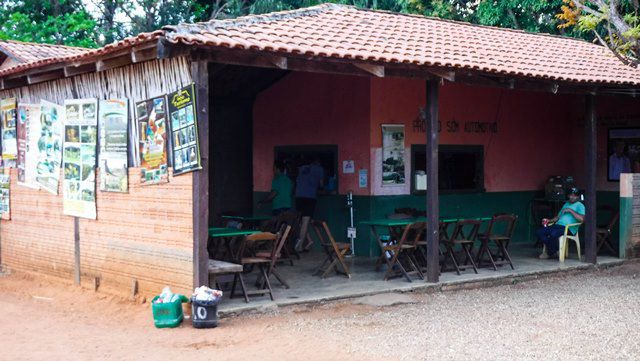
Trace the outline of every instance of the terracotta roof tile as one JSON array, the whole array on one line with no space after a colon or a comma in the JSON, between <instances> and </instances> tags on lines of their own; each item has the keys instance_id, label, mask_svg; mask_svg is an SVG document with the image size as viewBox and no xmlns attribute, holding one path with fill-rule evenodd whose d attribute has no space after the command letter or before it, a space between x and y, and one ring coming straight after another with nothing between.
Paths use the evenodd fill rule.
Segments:
<instances>
[{"instance_id":1,"label":"terracotta roof tile","mask_svg":"<svg viewBox=\"0 0 640 361\"><path fill-rule=\"evenodd\" d=\"M91 49L84 48L58 45L33 43L8 40L0 40L0 51L19 63L26 63L49 58L70 56L80 54Z\"/></svg>"},{"instance_id":2,"label":"terracotta roof tile","mask_svg":"<svg viewBox=\"0 0 640 361\"><path fill-rule=\"evenodd\" d=\"M609 83L640 85L640 70L623 65L607 48L585 41L553 35L528 33L523 31L475 25L466 23L419 16L360 9L346 5L325 4L304 9L245 17L229 20L216 20L208 22L164 27L167 39L171 42L285 53L303 54L313 56L415 64L425 66L438 66L465 69L477 69L486 72L574 82Z\"/></svg>"},{"instance_id":3,"label":"terracotta roof tile","mask_svg":"<svg viewBox=\"0 0 640 361\"><path fill-rule=\"evenodd\" d=\"M164 31L160 30L148 33L142 33L135 36L126 38L120 41L109 44L101 48L95 49L74 48L82 50L64 55L60 54L49 57L40 58L33 60L5 69L0 70L0 77L29 69L35 68L55 63L72 62L84 60L95 59L108 54L116 52L122 49L157 40L164 35ZM34 44L37 45L45 45L43 44Z\"/></svg>"},{"instance_id":4,"label":"terracotta roof tile","mask_svg":"<svg viewBox=\"0 0 640 361\"><path fill-rule=\"evenodd\" d=\"M7 69L0 70L0 77L49 64L96 59L125 48L164 38L170 42L215 47L230 48L330 58L354 59L383 63L387 62L474 70L492 73L560 81L635 85L640 85L640 70L626 66L604 47L584 41L565 37L533 33L419 16L360 9L346 5L324 4L315 7L228 20L216 20L202 23L167 26L161 31L145 33L96 49L65 50L70 54L55 53L51 57L37 58Z\"/></svg>"}]
</instances>

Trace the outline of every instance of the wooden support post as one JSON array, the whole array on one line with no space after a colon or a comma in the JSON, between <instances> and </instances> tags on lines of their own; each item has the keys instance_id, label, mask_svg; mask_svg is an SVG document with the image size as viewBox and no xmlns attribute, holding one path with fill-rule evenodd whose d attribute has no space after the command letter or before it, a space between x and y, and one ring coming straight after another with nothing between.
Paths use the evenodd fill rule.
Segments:
<instances>
[{"instance_id":1,"label":"wooden support post","mask_svg":"<svg viewBox=\"0 0 640 361\"><path fill-rule=\"evenodd\" d=\"M81 280L80 273L80 245L79 222L79 218L74 216L74 255L75 259L74 278L76 284L80 286Z\"/></svg>"},{"instance_id":2,"label":"wooden support post","mask_svg":"<svg viewBox=\"0 0 640 361\"><path fill-rule=\"evenodd\" d=\"M585 140L586 176L586 184L585 205L586 211L584 223L585 231L585 261L589 263L596 263L597 259L596 226L596 158L597 154L596 101L595 95L586 95L586 102Z\"/></svg>"},{"instance_id":3,"label":"wooden support post","mask_svg":"<svg viewBox=\"0 0 640 361\"><path fill-rule=\"evenodd\" d=\"M427 254L427 281L435 283L439 281L439 223L439 205L438 182L438 125L439 93L439 80L427 80L426 85L428 111L426 113L425 125L426 127L426 171L427 177L426 206L427 222L426 226Z\"/></svg>"},{"instance_id":4,"label":"wooden support post","mask_svg":"<svg viewBox=\"0 0 640 361\"><path fill-rule=\"evenodd\" d=\"M207 249L209 214L209 126L210 122L209 101L209 86L208 61L193 60L191 64L191 74L195 87L196 109L202 170L193 172L193 230L194 242L193 246L194 288L203 285L208 285L208 253Z\"/></svg>"}]
</instances>

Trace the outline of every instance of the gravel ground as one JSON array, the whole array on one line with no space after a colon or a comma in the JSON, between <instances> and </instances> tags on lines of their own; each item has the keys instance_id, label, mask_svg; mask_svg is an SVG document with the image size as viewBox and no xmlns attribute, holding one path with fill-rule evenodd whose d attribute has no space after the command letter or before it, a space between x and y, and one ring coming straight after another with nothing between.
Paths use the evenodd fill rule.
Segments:
<instances>
[{"instance_id":1,"label":"gravel ground","mask_svg":"<svg viewBox=\"0 0 640 361\"><path fill-rule=\"evenodd\" d=\"M638 263L629 265L600 272L547 279L494 288L449 292L413 296L418 303L375 310L371 312L320 319L300 319L292 325L298 330L335 330L335 340L348 340L347 351L352 354L377 356L386 355L391 359L408 360L482 360L542 359L547 360L580 360L593 359L640 360L640 283L636 276L640 271Z\"/></svg>"},{"instance_id":2,"label":"gravel ground","mask_svg":"<svg viewBox=\"0 0 640 361\"><path fill-rule=\"evenodd\" d=\"M640 274L640 262L634 262L607 270L538 280L491 288L409 295L412 303L385 307L355 304L349 301L304 307L291 307L269 314L245 316L223 319L219 327L212 330L195 330L187 324L177 329L159 330L151 327L149 304L135 304L69 286L60 288L48 282L29 281L12 276L0 278L0 359L106 359L123 360L127 359L250 360L447 360L603 360L640 360L640 283L636 276Z\"/></svg>"}]
</instances>

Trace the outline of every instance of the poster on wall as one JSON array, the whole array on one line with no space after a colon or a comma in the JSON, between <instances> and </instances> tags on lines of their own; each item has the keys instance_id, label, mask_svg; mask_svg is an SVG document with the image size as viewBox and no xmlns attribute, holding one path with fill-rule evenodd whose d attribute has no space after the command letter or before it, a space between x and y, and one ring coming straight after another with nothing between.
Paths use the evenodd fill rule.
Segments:
<instances>
[{"instance_id":1,"label":"poster on wall","mask_svg":"<svg viewBox=\"0 0 640 361\"><path fill-rule=\"evenodd\" d=\"M128 193L128 128L129 124L128 107L128 103L127 99L110 99L108 100L100 100L99 105L99 129L100 139L99 143L100 147L99 157L100 177L100 191Z\"/></svg>"},{"instance_id":2,"label":"poster on wall","mask_svg":"<svg viewBox=\"0 0 640 361\"><path fill-rule=\"evenodd\" d=\"M404 154L405 150L404 141L405 136L404 125L392 124L394 125L382 125L382 186L397 185L401 185L405 184L405 171Z\"/></svg>"},{"instance_id":3,"label":"poster on wall","mask_svg":"<svg viewBox=\"0 0 640 361\"><path fill-rule=\"evenodd\" d=\"M16 161L17 175L17 181L20 185L25 183L25 159L27 144L26 145L27 139L28 126L27 122L28 118L27 109L24 104L19 104L17 110L18 108L17 115L17 157Z\"/></svg>"},{"instance_id":4,"label":"poster on wall","mask_svg":"<svg viewBox=\"0 0 640 361\"><path fill-rule=\"evenodd\" d=\"M640 128L616 128L608 130L607 154L608 181L620 181L620 173L640 173Z\"/></svg>"},{"instance_id":5,"label":"poster on wall","mask_svg":"<svg viewBox=\"0 0 640 361\"><path fill-rule=\"evenodd\" d=\"M65 100L64 142L63 159L63 214L92 219L96 219L95 177L96 157L98 105L96 99L76 99L72 100Z\"/></svg>"},{"instance_id":6,"label":"poster on wall","mask_svg":"<svg viewBox=\"0 0 640 361\"><path fill-rule=\"evenodd\" d=\"M41 131L38 136L37 147L36 182L44 189L53 194L58 194L58 186L62 156L62 149L64 125L64 107L47 101L42 100L40 119Z\"/></svg>"},{"instance_id":7,"label":"poster on wall","mask_svg":"<svg viewBox=\"0 0 640 361\"><path fill-rule=\"evenodd\" d=\"M39 142L42 130L41 125L41 106L38 104L18 104L18 162L17 166L18 170L18 184L24 186L36 189L41 188L37 181L37 171Z\"/></svg>"},{"instance_id":8,"label":"poster on wall","mask_svg":"<svg viewBox=\"0 0 640 361\"><path fill-rule=\"evenodd\" d=\"M0 99L0 122L1 132L2 158L4 163L4 167L16 167L17 149L17 132L16 128L17 124L16 117L16 98Z\"/></svg>"},{"instance_id":9,"label":"poster on wall","mask_svg":"<svg viewBox=\"0 0 640 361\"><path fill-rule=\"evenodd\" d=\"M0 172L0 218L4 220L10 220L10 177L9 168L4 168L2 172Z\"/></svg>"},{"instance_id":10,"label":"poster on wall","mask_svg":"<svg viewBox=\"0 0 640 361\"><path fill-rule=\"evenodd\" d=\"M167 133L166 108L165 97L156 97L136 104L136 118L139 128L139 145L141 176L141 185L157 184L163 182L168 182L167 161Z\"/></svg>"},{"instance_id":11,"label":"poster on wall","mask_svg":"<svg viewBox=\"0 0 640 361\"><path fill-rule=\"evenodd\" d=\"M181 174L195 170L201 169L197 122L195 114L195 90L193 84L168 95L168 106L171 123L171 138L174 175Z\"/></svg>"}]
</instances>

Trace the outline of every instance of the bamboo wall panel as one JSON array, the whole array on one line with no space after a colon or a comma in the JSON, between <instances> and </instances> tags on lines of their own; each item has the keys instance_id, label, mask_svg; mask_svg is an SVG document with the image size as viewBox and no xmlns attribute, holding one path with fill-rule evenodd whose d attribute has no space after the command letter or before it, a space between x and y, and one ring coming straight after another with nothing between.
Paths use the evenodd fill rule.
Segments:
<instances>
[{"instance_id":1,"label":"bamboo wall panel","mask_svg":"<svg viewBox=\"0 0 640 361\"><path fill-rule=\"evenodd\" d=\"M147 186L140 186L140 169L130 168L129 193L97 192L97 220L80 219L80 234L81 274L84 281L99 277L102 286L128 292L134 279L138 281L140 293L147 295L157 294L165 285L184 293L189 293L193 282L192 179L190 175L171 177L169 183ZM72 279L74 267L74 231L73 218L62 214L62 195L55 196L43 190L35 190L16 184L17 171L12 168L11 199L11 221L2 221L1 256L3 263L13 269L44 273Z\"/></svg>"},{"instance_id":2,"label":"bamboo wall panel","mask_svg":"<svg viewBox=\"0 0 640 361\"><path fill-rule=\"evenodd\" d=\"M2 263L12 268L38 272L64 277L72 277L74 266L74 227L73 218L62 214L62 199L60 195L56 196L44 190L36 190L16 185L17 170L11 169L10 203L12 220L8 221L3 220L0 226L1 233L0 246ZM59 186L59 192L63 191Z\"/></svg>"},{"instance_id":3,"label":"bamboo wall panel","mask_svg":"<svg viewBox=\"0 0 640 361\"><path fill-rule=\"evenodd\" d=\"M129 172L129 193L97 192L98 220L80 219L81 272L84 276L101 278L101 283L107 286L130 287L133 279L138 280L140 291L145 294L157 294L165 285L181 292L189 292L192 286L193 272L192 189L192 176L170 177L170 183L146 186L140 186L140 170L132 167Z\"/></svg>"}]
</instances>

